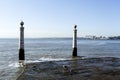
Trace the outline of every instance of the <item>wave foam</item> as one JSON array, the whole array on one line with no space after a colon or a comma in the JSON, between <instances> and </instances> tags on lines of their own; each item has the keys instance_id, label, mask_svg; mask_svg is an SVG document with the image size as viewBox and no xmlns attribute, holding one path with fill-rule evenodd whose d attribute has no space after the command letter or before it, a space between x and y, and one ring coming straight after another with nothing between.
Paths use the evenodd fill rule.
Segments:
<instances>
[{"instance_id":1,"label":"wave foam","mask_svg":"<svg viewBox=\"0 0 120 80\"><path fill-rule=\"evenodd\" d=\"M49 57L45 58L47 57L43 57L38 60L45 61L58 61L65 60L67 59L61 58L51 58Z\"/></svg>"},{"instance_id":2,"label":"wave foam","mask_svg":"<svg viewBox=\"0 0 120 80\"><path fill-rule=\"evenodd\" d=\"M61 58L56 58L46 57L42 57L38 60L29 60L25 62L28 63L36 63L41 62L54 61L59 61L63 60L67 60L69 59Z\"/></svg>"},{"instance_id":3,"label":"wave foam","mask_svg":"<svg viewBox=\"0 0 120 80\"><path fill-rule=\"evenodd\" d=\"M7 66L9 67L20 67L19 63L12 63Z\"/></svg>"}]
</instances>

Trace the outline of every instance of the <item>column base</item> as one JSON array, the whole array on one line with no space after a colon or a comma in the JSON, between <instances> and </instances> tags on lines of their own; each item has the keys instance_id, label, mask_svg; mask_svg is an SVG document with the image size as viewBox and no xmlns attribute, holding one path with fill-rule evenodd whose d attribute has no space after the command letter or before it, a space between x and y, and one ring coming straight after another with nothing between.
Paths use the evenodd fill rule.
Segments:
<instances>
[{"instance_id":1,"label":"column base","mask_svg":"<svg viewBox=\"0 0 120 80\"><path fill-rule=\"evenodd\" d=\"M77 48L73 48L72 55L74 57L78 56L77 55Z\"/></svg>"},{"instance_id":2,"label":"column base","mask_svg":"<svg viewBox=\"0 0 120 80\"><path fill-rule=\"evenodd\" d=\"M24 49L19 49L19 60L25 60L25 58Z\"/></svg>"},{"instance_id":3,"label":"column base","mask_svg":"<svg viewBox=\"0 0 120 80\"><path fill-rule=\"evenodd\" d=\"M24 67L25 65L25 64L24 60L19 60L19 65L20 67Z\"/></svg>"}]
</instances>

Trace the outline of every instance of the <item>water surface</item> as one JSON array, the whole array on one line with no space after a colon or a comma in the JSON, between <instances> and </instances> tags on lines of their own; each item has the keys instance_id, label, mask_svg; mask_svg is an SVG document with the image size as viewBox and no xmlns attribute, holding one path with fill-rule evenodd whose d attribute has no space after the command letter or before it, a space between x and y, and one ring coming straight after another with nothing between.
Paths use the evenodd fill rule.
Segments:
<instances>
[{"instance_id":1,"label":"water surface","mask_svg":"<svg viewBox=\"0 0 120 80\"><path fill-rule=\"evenodd\" d=\"M25 39L25 53L26 61L27 63L34 62L48 61L57 60L62 60L71 59L72 51L72 38L37 38L33 39ZM16 75L17 76L16 72L20 69L18 65L18 54L19 44L18 46L19 40L17 39L0 39L0 73L0 80L15 80ZM93 57L120 57L120 40L82 40L78 39L78 56Z\"/></svg>"}]
</instances>

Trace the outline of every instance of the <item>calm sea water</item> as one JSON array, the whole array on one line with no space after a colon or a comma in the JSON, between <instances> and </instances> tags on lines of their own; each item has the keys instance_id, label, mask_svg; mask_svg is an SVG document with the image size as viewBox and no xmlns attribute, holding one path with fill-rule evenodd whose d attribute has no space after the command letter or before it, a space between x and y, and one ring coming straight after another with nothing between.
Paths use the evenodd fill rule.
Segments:
<instances>
[{"instance_id":1,"label":"calm sea water","mask_svg":"<svg viewBox=\"0 0 120 80\"><path fill-rule=\"evenodd\" d=\"M54 60L60 60L71 59L72 51L72 39L70 38L42 38L38 39L25 39L25 49L26 63L35 62L47 61ZM16 80L14 79L18 76L18 72L20 69L18 63L18 46L19 40L17 39L0 39L0 80ZM79 40L78 38L78 56L93 57L120 57L120 40Z\"/></svg>"}]
</instances>

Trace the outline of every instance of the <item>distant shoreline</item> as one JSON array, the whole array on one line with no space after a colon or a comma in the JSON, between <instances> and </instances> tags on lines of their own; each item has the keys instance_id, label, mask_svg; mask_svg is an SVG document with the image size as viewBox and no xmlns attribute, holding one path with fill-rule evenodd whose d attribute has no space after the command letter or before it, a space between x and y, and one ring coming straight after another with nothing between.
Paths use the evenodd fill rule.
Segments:
<instances>
[{"instance_id":1,"label":"distant shoreline","mask_svg":"<svg viewBox=\"0 0 120 80\"><path fill-rule=\"evenodd\" d=\"M45 37L44 38L40 37L42 38L24 38L27 39L71 39L72 41L72 37L47 37L49 38ZM78 37L78 40L120 40L120 39L113 38L111 39L105 38L107 39L96 39L88 38L84 38ZM4 40L5 39L14 39L19 40L19 38L0 38L0 39Z\"/></svg>"}]
</instances>

